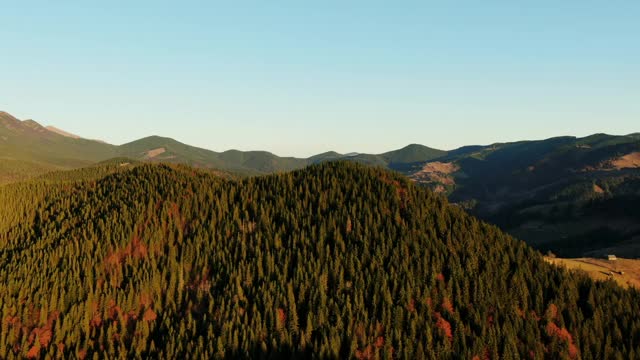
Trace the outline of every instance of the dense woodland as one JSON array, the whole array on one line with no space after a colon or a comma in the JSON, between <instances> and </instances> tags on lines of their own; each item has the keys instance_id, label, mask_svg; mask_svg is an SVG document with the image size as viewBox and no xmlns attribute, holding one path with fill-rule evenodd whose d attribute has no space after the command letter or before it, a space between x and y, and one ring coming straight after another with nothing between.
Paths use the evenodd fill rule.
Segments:
<instances>
[{"instance_id":1,"label":"dense woodland","mask_svg":"<svg viewBox=\"0 0 640 360\"><path fill-rule=\"evenodd\" d=\"M234 180L184 167L161 165L109 166L52 175L39 179L0 187L0 358L280 358L303 357L327 358L478 359L631 359L640 357L640 292L618 288L613 282L597 282L545 263L540 254L492 226L478 221L441 197L385 170L338 162L318 165L290 173Z\"/></svg>"}]
</instances>

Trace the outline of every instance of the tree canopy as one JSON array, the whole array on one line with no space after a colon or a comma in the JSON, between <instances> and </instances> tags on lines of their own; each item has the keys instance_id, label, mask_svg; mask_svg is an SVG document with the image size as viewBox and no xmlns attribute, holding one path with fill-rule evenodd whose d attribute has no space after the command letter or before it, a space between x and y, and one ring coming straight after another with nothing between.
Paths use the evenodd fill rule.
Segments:
<instances>
[{"instance_id":1,"label":"tree canopy","mask_svg":"<svg viewBox=\"0 0 640 360\"><path fill-rule=\"evenodd\" d=\"M448 204L446 199L393 173L348 162L324 163L289 173L234 180L182 166L152 165L100 168L0 187L0 358L277 358L310 357L316 358L535 359L628 359L640 356L640 298L637 290L623 290L612 282L599 282L545 263L541 255L522 242Z\"/></svg>"}]
</instances>

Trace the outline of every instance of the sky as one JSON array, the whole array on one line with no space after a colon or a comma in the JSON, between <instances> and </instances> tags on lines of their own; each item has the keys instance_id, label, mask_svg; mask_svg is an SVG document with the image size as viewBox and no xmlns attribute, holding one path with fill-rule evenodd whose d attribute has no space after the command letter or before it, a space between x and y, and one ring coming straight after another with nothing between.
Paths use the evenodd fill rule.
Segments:
<instances>
[{"instance_id":1,"label":"sky","mask_svg":"<svg viewBox=\"0 0 640 360\"><path fill-rule=\"evenodd\" d=\"M189 144L214 150L266 150L282 156L307 156L326 151L379 153L416 143L447 150L464 145L546 138L563 135L583 136L594 133L626 134L640 131L640 1L374 1L143 1L0 1L0 109L22 119L30 119L90 138L120 144L151 135L168 136Z\"/></svg>"}]
</instances>

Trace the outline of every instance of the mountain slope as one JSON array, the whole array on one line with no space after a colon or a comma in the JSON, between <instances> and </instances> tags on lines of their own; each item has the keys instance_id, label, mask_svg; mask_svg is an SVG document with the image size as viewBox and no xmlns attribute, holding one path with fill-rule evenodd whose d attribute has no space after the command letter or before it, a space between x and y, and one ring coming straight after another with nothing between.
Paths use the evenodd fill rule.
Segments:
<instances>
[{"instance_id":1,"label":"mountain slope","mask_svg":"<svg viewBox=\"0 0 640 360\"><path fill-rule=\"evenodd\" d=\"M448 193L451 200L461 204L480 216L494 223L541 249L554 251L564 256L602 256L611 251L627 257L640 257L640 220L634 210L640 203L640 139L636 136L612 136L604 134L596 134L585 138L561 137L538 141L530 141L461 148L431 162L421 164L410 176L415 180Z\"/></svg>"},{"instance_id":2,"label":"mountain slope","mask_svg":"<svg viewBox=\"0 0 640 360\"><path fill-rule=\"evenodd\" d=\"M282 158L265 151L250 151L246 152L231 150L220 153L184 144L170 138L152 136L119 146L118 155L140 160L158 161L182 163L200 167L207 167L246 173L268 173L304 167L307 163L306 159Z\"/></svg>"},{"instance_id":3,"label":"mountain slope","mask_svg":"<svg viewBox=\"0 0 640 360\"><path fill-rule=\"evenodd\" d=\"M53 126L46 126L45 128L50 131L64 136L76 139L80 139L81 137L77 135L73 134L57 128Z\"/></svg>"},{"instance_id":4,"label":"mountain slope","mask_svg":"<svg viewBox=\"0 0 640 360\"><path fill-rule=\"evenodd\" d=\"M96 141L86 140L53 127L45 128L32 120L21 121L4 112L0 112L0 159L20 160L42 165L43 170L53 168L77 168L116 157L125 157L140 161L180 163L203 168L213 168L248 175L255 175L300 169L310 164L334 160L350 160L372 165L390 168L401 171L410 168L414 162L423 162L445 154L445 152L414 144L401 149L381 154L350 154L344 155L334 152L330 152L306 158L280 157L265 151L246 151L230 150L222 152L216 152L188 145L167 137L150 136L119 146L115 146ZM4 179L19 179L31 176L31 172L24 172L20 177L5 175ZM0 183L4 176L0 173Z\"/></svg>"},{"instance_id":5,"label":"mountain slope","mask_svg":"<svg viewBox=\"0 0 640 360\"><path fill-rule=\"evenodd\" d=\"M428 161L446 155L446 151L434 149L418 144L412 144L403 148L396 150L380 154L367 154L363 153L347 154L339 154L335 152L329 152L310 157L308 160L312 164L324 161L343 160L355 161L364 164L383 167L403 172L412 168L418 163Z\"/></svg>"},{"instance_id":6,"label":"mountain slope","mask_svg":"<svg viewBox=\"0 0 640 360\"><path fill-rule=\"evenodd\" d=\"M6 112L0 112L0 158L4 159L21 160L61 168L80 167L115 156L115 147L111 145L89 140L72 138L58 134L48 130L33 120L20 121Z\"/></svg>"},{"instance_id":7,"label":"mountain slope","mask_svg":"<svg viewBox=\"0 0 640 360\"><path fill-rule=\"evenodd\" d=\"M401 149L384 153L380 155L382 157L391 164L401 164L421 162L427 161L444 156L448 153L445 151L434 149L418 144L411 144Z\"/></svg>"},{"instance_id":8,"label":"mountain slope","mask_svg":"<svg viewBox=\"0 0 640 360\"><path fill-rule=\"evenodd\" d=\"M54 171L58 168L49 165L30 162L22 160L6 159L0 158L0 185L24 180L48 173L49 172Z\"/></svg>"},{"instance_id":9,"label":"mountain slope","mask_svg":"<svg viewBox=\"0 0 640 360\"><path fill-rule=\"evenodd\" d=\"M481 357L500 358L633 358L640 350L640 308L640 293L621 289L611 281L599 283L548 264L526 245L448 205L444 199L392 173L351 163L327 163L291 173L230 181L185 168L171 168L164 165L143 165L73 183L33 182L0 187L0 300L4 325L0 329L0 358L20 357L237 358L355 358L392 357L449 359Z\"/></svg>"},{"instance_id":10,"label":"mountain slope","mask_svg":"<svg viewBox=\"0 0 640 360\"><path fill-rule=\"evenodd\" d=\"M177 162L202 167L210 167L252 174L262 174L299 169L311 164L321 163L325 161L348 160L375 166L386 167L401 171L417 162L426 161L447 154L443 151L429 148L421 145L413 144L401 149L381 154L367 154L345 155L334 152L329 152L306 158L280 157L265 151L246 151L230 150L219 153L186 145L169 138L150 136L118 147L119 155L141 160Z\"/></svg>"},{"instance_id":11,"label":"mountain slope","mask_svg":"<svg viewBox=\"0 0 640 360\"><path fill-rule=\"evenodd\" d=\"M122 145L118 147L118 155L135 159L141 159L157 161L167 160L184 161L184 162L191 161L196 165L211 162L217 158L217 153L208 150L196 148L179 142L170 138L155 136L151 136Z\"/></svg>"}]
</instances>

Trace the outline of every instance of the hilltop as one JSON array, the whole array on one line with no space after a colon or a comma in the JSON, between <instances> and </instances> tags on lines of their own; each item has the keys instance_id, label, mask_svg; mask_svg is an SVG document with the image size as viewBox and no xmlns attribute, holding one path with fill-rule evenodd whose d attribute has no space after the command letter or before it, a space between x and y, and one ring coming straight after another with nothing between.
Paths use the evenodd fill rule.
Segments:
<instances>
[{"instance_id":1,"label":"hilltop","mask_svg":"<svg viewBox=\"0 0 640 360\"><path fill-rule=\"evenodd\" d=\"M107 358L281 358L302 357L367 359L377 357L440 358L632 358L639 352L640 292L622 289L611 281L601 282L547 264L540 254L496 228L472 217L443 198L394 173L349 162L331 162L288 173L234 180L211 175L187 166L138 164L79 170L44 180L0 186L0 304L3 322L0 331L0 357Z\"/></svg>"}]
</instances>

